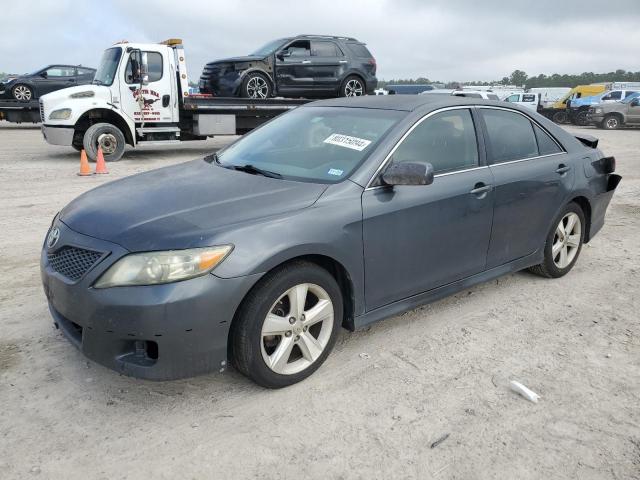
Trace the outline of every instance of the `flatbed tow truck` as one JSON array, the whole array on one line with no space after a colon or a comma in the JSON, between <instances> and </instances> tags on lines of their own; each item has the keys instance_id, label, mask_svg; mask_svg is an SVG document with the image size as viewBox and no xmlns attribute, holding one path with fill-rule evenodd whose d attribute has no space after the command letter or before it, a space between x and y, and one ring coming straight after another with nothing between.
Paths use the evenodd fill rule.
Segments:
<instances>
[{"instance_id":1,"label":"flatbed tow truck","mask_svg":"<svg viewBox=\"0 0 640 480\"><path fill-rule=\"evenodd\" d=\"M173 144L220 135L241 135L278 115L310 101L306 99L269 98L265 99L230 98L189 94L185 54L181 39L172 39L156 44L118 43L106 50L92 84L73 87L50 93L40 98L38 111L44 137L50 144L71 146L77 150L84 149L91 160L95 160L100 145L106 161L117 161L123 156L126 144L133 146L155 144Z\"/></svg>"}]
</instances>

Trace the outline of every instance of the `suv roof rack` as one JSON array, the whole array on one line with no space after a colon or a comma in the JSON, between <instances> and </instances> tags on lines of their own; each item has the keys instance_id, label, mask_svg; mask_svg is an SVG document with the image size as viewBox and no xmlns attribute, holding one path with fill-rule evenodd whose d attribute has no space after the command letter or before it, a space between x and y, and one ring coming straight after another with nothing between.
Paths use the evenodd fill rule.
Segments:
<instances>
[{"instance_id":1,"label":"suv roof rack","mask_svg":"<svg viewBox=\"0 0 640 480\"><path fill-rule=\"evenodd\" d=\"M352 41L357 41L355 38L351 37L339 36L327 35L305 34L300 34L296 36L299 37L320 38L322 38Z\"/></svg>"}]
</instances>

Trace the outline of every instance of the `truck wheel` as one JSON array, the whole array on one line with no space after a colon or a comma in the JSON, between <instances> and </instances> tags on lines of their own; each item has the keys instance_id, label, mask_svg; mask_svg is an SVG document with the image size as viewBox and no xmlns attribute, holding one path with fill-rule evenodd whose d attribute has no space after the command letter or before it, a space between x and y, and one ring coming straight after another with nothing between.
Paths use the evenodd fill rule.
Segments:
<instances>
[{"instance_id":1,"label":"truck wheel","mask_svg":"<svg viewBox=\"0 0 640 480\"><path fill-rule=\"evenodd\" d=\"M575 124L579 126L585 126L589 125L589 123L587 117L587 112L585 111L580 111L575 115L574 120L575 120Z\"/></svg>"},{"instance_id":2,"label":"truck wheel","mask_svg":"<svg viewBox=\"0 0 640 480\"><path fill-rule=\"evenodd\" d=\"M33 92L32 88L26 85L22 84L18 84L13 87L12 92L14 99L21 101L30 101L33 97Z\"/></svg>"},{"instance_id":3,"label":"truck wheel","mask_svg":"<svg viewBox=\"0 0 640 480\"><path fill-rule=\"evenodd\" d=\"M566 112L562 111L558 111L553 114L552 119L555 123L562 124L567 123L568 119L568 116Z\"/></svg>"},{"instance_id":4,"label":"truck wheel","mask_svg":"<svg viewBox=\"0 0 640 480\"><path fill-rule=\"evenodd\" d=\"M114 162L120 160L125 151L125 138L120 129L113 125L108 123L99 123L91 126L85 133L83 139L83 145L88 157L91 161L95 161L99 144L102 148L105 161Z\"/></svg>"},{"instance_id":5,"label":"truck wheel","mask_svg":"<svg viewBox=\"0 0 640 480\"><path fill-rule=\"evenodd\" d=\"M248 74L242 82L241 91L241 97L246 98L263 99L271 97L272 93L271 83L265 75L257 72L253 72Z\"/></svg>"},{"instance_id":6,"label":"truck wheel","mask_svg":"<svg viewBox=\"0 0 640 480\"><path fill-rule=\"evenodd\" d=\"M358 76L353 75L347 77L343 82L340 89L339 93L341 97L361 96L366 94L366 91L364 83Z\"/></svg>"},{"instance_id":7,"label":"truck wheel","mask_svg":"<svg viewBox=\"0 0 640 480\"><path fill-rule=\"evenodd\" d=\"M603 120L602 124L602 128L607 129L613 130L619 128L620 124L620 122L619 118L615 115L607 115Z\"/></svg>"},{"instance_id":8,"label":"truck wheel","mask_svg":"<svg viewBox=\"0 0 640 480\"><path fill-rule=\"evenodd\" d=\"M334 345L342 322L343 310L342 294L336 280L327 270L307 261L296 261L268 273L248 295L238 311L231 333L232 358L237 369L260 385L269 388L280 388L299 382L313 373L326 359Z\"/></svg>"}]
</instances>

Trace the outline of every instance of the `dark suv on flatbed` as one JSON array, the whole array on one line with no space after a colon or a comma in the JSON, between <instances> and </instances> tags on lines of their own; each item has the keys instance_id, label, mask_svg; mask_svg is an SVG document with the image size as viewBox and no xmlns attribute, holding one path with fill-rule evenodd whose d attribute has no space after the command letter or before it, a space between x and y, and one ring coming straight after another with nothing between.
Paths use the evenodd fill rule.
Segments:
<instances>
[{"instance_id":1,"label":"dark suv on flatbed","mask_svg":"<svg viewBox=\"0 0 640 480\"><path fill-rule=\"evenodd\" d=\"M285 38L272 41L248 56L231 58L208 63L204 68L199 85L201 93L227 97L234 96L249 98L268 98L272 96L327 98L339 96L358 96L372 93L377 86L376 69L376 61L364 44L354 38L346 37L311 35L300 35L295 37Z\"/></svg>"}]
</instances>

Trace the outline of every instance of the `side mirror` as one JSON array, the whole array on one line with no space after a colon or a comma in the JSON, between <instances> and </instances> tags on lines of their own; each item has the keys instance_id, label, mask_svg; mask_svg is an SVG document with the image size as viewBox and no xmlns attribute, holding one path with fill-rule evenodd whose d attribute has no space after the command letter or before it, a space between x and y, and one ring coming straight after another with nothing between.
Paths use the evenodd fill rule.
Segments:
<instances>
[{"instance_id":1,"label":"side mirror","mask_svg":"<svg viewBox=\"0 0 640 480\"><path fill-rule=\"evenodd\" d=\"M422 162L406 162L402 163L393 164L386 169L382 176L382 181L387 185L428 185L433 183L434 177L433 167L430 163Z\"/></svg>"},{"instance_id":2,"label":"side mirror","mask_svg":"<svg viewBox=\"0 0 640 480\"><path fill-rule=\"evenodd\" d=\"M148 66L148 56L147 52L142 52L141 56L140 75L140 82L142 86L148 85L149 83Z\"/></svg>"},{"instance_id":3,"label":"side mirror","mask_svg":"<svg viewBox=\"0 0 640 480\"><path fill-rule=\"evenodd\" d=\"M640 105L640 98L634 98L631 102L631 104L629 104L633 107L636 107Z\"/></svg>"},{"instance_id":4,"label":"side mirror","mask_svg":"<svg viewBox=\"0 0 640 480\"><path fill-rule=\"evenodd\" d=\"M291 56L291 52L288 50L282 50L277 53L276 56L279 60L284 60L285 57L289 57Z\"/></svg>"},{"instance_id":5,"label":"side mirror","mask_svg":"<svg viewBox=\"0 0 640 480\"><path fill-rule=\"evenodd\" d=\"M47 71L44 71L40 73L40 76L45 79L49 78L48 77L48 75Z\"/></svg>"}]
</instances>

